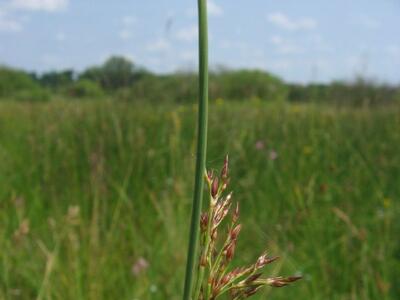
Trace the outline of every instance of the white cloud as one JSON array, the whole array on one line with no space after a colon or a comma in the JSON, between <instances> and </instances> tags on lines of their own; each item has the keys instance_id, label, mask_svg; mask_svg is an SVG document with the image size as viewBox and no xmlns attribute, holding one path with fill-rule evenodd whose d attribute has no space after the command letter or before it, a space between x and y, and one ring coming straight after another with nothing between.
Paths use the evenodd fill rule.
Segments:
<instances>
[{"instance_id":1,"label":"white cloud","mask_svg":"<svg viewBox=\"0 0 400 300\"><path fill-rule=\"evenodd\" d=\"M183 61L190 62L196 62L197 60L198 52L195 50L186 50L188 51L183 51L180 56Z\"/></svg>"},{"instance_id":2,"label":"white cloud","mask_svg":"<svg viewBox=\"0 0 400 300\"><path fill-rule=\"evenodd\" d=\"M8 0L0 4L0 32L18 32L23 30L24 25L28 22L29 18L26 16L17 16L16 12L21 11L39 11L54 12L63 10L68 7L69 0ZM60 41L64 39L59 36L54 37Z\"/></svg>"},{"instance_id":3,"label":"white cloud","mask_svg":"<svg viewBox=\"0 0 400 300\"><path fill-rule=\"evenodd\" d=\"M306 45L307 44L315 51L328 53L332 53L335 49L335 48L331 46L329 41L325 40L326 39L322 36L318 34L313 34L302 38Z\"/></svg>"},{"instance_id":4,"label":"white cloud","mask_svg":"<svg viewBox=\"0 0 400 300\"><path fill-rule=\"evenodd\" d=\"M278 52L282 54L291 54L304 52L302 47L297 45L291 41L285 39L278 35L275 35L271 37L270 41L275 47L277 51Z\"/></svg>"},{"instance_id":5,"label":"white cloud","mask_svg":"<svg viewBox=\"0 0 400 300\"><path fill-rule=\"evenodd\" d=\"M286 15L280 12L274 12L276 13L272 13L267 16L267 20L271 23L285 30L291 31L304 30L309 30L314 29L318 26L315 20L311 18L307 17L303 17L298 19L291 19Z\"/></svg>"},{"instance_id":6,"label":"white cloud","mask_svg":"<svg viewBox=\"0 0 400 300\"><path fill-rule=\"evenodd\" d=\"M177 33L176 36L176 38L182 41L191 42L197 39L198 35L198 26L196 25L192 25L192 26L185 28L180 29Z\"/></svg>"},{"instance_id":7,"label":"white cloud","mask_svg":"<svg viewBox=\"0 0 400 300\"><path fill-rule=\"evenodd\" d=\"M211 16L219 16L223 14L223 9L212 0L208 0L208 14Z\"/></svg>"},{"instance_id":8,"label":"white cloud","mask_svg":"<svg viewBox=\"0 0 400 300\"><path fill-rule=\"evenodd\" d=\"M168 51L171 47L170 43L166 40L162 38L160 38L148 44L146 48L148 51L155 52L163 52Z\"/></svg>"},{"instance_id":9,"label":"white cloud","mask_svg":"<svg viewBox=\"0 0 400 300\"><path fill-rule=\"evenodd\" d=\"M122 25L121 28L118 33L118 37L123 40L130 40L133 36L133 30L132 30L134 26L133 26L137 21L136 17L129 15L122 17L120 21L121 21Z\"/></svg>"},{"instance_id":10,"label":"white cloud","mask_svg":"<svg viewBox=\"0 0 400 300\"><path fill-rule=\"evenodd\" d=\"M69 0L12 0L11 3L11 7L22 10L41 11L53 12L58 11L64 10L68 5Z\"/></svg>"},{"instance_id":11,"label":"white cloud","mask_svg":"<svg viewBox=\"0 0 400 300\"><path fill-rule=\"evenodd\" d=\"M18 21L12 18L4 12L0 11L0 32L18 32L22 30L22 24Z\"/></svg>"},{"instance_id":12,"label":"white cloud","mask_svg":"<svg viewBox=\"0 0 400 300\"><path fill-rule=\"evenodd\" d=\"M122 19L122 21L123 25L128 26L133 25L137 21L135 17L133 16L124 16Z\"/></svg>"},{"instance_id":13,"label":"white cloud","mask_svg":"<svg viewBox=\"0 0 400 300\"><path fill-rule=\"evenodd\" d=\"M386 53L390 55L395 57L399 57L400 59L400 46L395 45L391 45L385 48L386 52Z\"/></svg>"},{"instance_id":14,"label":"white cloud","mask_svg":"<svg viewBox=\"0 0 400 300\"><path fill-rule=\"evenodd\" d=\"M284 41L282 37L277 35L273 35L275 36L272 36L270 40L272 44L276 45L280 45L284 43Z\"/></svg>"},{"instance_id":15,"label":"white cloud","mask_svg":"<svg viewBox=\"0 0 400 300\"><path fill-rule=\"evenodd\" d=\"M63 32L59 32L58 34L57 32L55 39L56 37L56 40L60 42L64 42L66 40L66 36Z\"/></svg>"},{"instance_id":16,"label":"white cloud","mask_svg":"<svg viewBox=\"0 0 400 300\"><path fill-rule=\"evenodd\" d=\"M292 62L288 60L282 59L284 60L276 60L268 64L272 70L279 72L282 71L286 71L292 68L293 66Z\"/></svg>"},{"instance_id":17,"label":"white cloud","mask_svg":"<svg viewBox=\"0 0 400 300\"><path fill-rule=\"evenodd\" d=\"M133 37L133 33L129 30L127 29L123 29L119 31L118 36L123 40L128 40L132 38Z\"/></svg>"},{"instance_id":18,"label":"white cloud","mask_svg":"<svg viewBox=\"0 0 400 300\"><path fill-rule=\"evenodd\" d=\"M378 29L381 27L381 23L375 19L369 16L365 15L362 15L357 18L356 19L356 23L367 29L373 30Z\"/></svg>"},{"instance_id":19,"label":"white cloud","mask_svg":"<svg viewBox=\"0 0 400 300\"><path fill-rule=\"evenodd\" d=\"M278 52L282 54L296 54L304 52L302 51L304 50L300 47L292 44L288 44L286 45L282 45L278 47Z\"/></svg>"},{"instance_id":20,"label":"white cloud","mask_svg":"<svg viewBox=\"0 0 400 300\"><path fill-rule=\"evenodd\" d=\"M258 49L255 49L255 47L244 42L240 40L235 40L233 41L231 40L224 39L219 41L219 47L222 49L233 49L242 51L249 52L249 51L254 54L254 53L258 51Z\"/></svg>"},{"instance_id":21,"label":"white cloud","mask_svg":"<svg viewBox=\"0 0 400 300\"><path fill-rule=\"evenodd\" d=\"M62 61L57 55L46 53L47 54L43 54L40 59L42 64L48 68L59 68L60 66L61 61Z\"/></svg>"}]
</instances>

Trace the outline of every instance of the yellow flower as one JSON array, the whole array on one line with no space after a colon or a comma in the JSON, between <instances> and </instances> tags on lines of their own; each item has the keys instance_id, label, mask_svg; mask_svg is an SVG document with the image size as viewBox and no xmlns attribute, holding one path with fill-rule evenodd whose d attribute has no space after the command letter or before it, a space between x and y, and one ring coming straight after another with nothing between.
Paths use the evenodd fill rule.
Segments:
<instances>
[{"instance_id":1,"label":"yellow flower","mask_svg":"<svg viewBox=\"0 0 400 300\"><path fill-rule=\"evenodd\" d=\"M216 105L219 106L223 105L224 103L224 99L222 98L217 98L215 101Z\"/></svg>"},{"instance_id":2,"label":"yellow flower","mask_svg":"<svg viewBox=\"0 0 400 300\"><path fill-rule=\"evenodd\" d=\"M389 208L391 206L392 200L389 198L384 198L383 201L383 205L385 208Z\"/></svg>"},{"instance_id":3,"label":"yellow flower","mask_svg":"<svg viewBox=\"0 0 400 300\"><path fill-rule=\"evenodd\" d=\"M313 152L313 148L310 146L304 146L303 148L303 152L305 155L309 155Z\"/></svg>"}]
</instances>

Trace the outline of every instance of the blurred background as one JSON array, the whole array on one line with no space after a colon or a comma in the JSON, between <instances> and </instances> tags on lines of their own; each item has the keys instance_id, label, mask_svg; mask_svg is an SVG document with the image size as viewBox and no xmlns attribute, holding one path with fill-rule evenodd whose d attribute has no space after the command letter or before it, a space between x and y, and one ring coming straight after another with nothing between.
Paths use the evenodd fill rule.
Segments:
<instances>
[{"instance_id":1,"label":"blurred background","mask_svg":"<svg viewBox=\"0 0 400 300\"><path fill-rule=\"evenodd\" d=\"M197 1L146 1L0 0L0 299L181 299L193 185L198 91L197 78ZM207 167L218 169L228 152L231 159L231 188L241 205L243 227L236 256L238 264L251 263L265 248L282 259L265 271L266 275L303 275L305 279L287 288L266 290L253 299L400 299L400 225L399 221L400 205L400 2L396 0L275 1L255 0L244 1L208 0L210 39L210 121Z\"/></svg>"}]
</instances>

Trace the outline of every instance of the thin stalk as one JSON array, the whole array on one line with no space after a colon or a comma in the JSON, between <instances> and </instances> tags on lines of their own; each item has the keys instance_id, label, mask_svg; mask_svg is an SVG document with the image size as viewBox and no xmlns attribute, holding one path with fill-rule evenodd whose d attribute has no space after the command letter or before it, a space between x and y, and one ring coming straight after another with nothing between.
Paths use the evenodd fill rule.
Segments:
<instances>
[{"instance_id":1,"label":"thin stalk","mask_svg":"<svg viewBox=\"0 0 400 300\"><path fill-rule=\"evenodd\" d=\"M210 248L209 248L211 237L212 220L214 216L213 213L212 215L214 205L212 199L210 199L210 208L208 216L207 228L206 233L204 245L204 250L201 254L202 256L203 254L205 258L209 258L209 254ZM199 268L197 281L197 285L195 288L194 299L199 299L200 294L205 272L207 265L211 263L208 260L206 265L200 265ZM210 268L211 270L211 266L209 266Z\"/></svg>"},{"instance_id":2,"label":"thin stalk","mask_svg":"<svg viewBox=\"0 0 400 300\"><path fill-rule=\"evenodd\" d=\"M198 128L197 151L195 178L193 202L187 261L184 288L183 300L190 300L192 291L194 270L196 257L199 231L200 215L202 205L203 187L204 182L203 175L205 171L207 140L208 106L208 40L207 17L207 0L198 0L199 45L199 95L198 118Z\"/></svg>"}]
</instances>

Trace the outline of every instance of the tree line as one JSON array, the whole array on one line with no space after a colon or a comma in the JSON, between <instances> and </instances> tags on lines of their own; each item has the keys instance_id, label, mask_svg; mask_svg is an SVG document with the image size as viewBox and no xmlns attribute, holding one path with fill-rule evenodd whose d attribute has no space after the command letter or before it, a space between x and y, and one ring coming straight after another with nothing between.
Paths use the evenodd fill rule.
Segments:
<instances>
[{"instance_id":1,"label":"tree line","mask_svg":"<svg viewBox=\"0 0 400 300\"><path fill-rule=\"evenodd\" d=\"M28 72L0 65L0 99L10 99L24 101L46 101L57 98L74 99L97 99L111 97L116 100L127 101L139 101L159 103L188 103L197 101L197 75L192 72L179 72L163 75L153 73L143 68L139 67L127 58L116 56L112 56L99 66L90 67L81 72L76 72L72 70L52 71L41 74ZM210 73L210 100L221 99L243 101L255 100L268 101L313 102L357 105L373 105L400 102L400 86L395 86L377 83L360 77L352 81L335 81L328 84L317 84L313 83L307 85L287 83L271 73L258 70L232 70L221 68Z\"/></svg>"}]
</instances>

